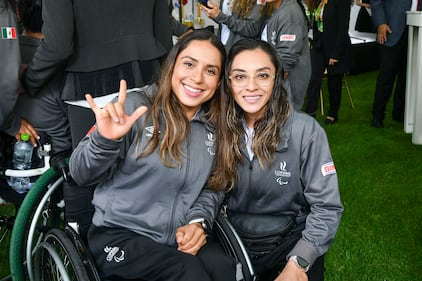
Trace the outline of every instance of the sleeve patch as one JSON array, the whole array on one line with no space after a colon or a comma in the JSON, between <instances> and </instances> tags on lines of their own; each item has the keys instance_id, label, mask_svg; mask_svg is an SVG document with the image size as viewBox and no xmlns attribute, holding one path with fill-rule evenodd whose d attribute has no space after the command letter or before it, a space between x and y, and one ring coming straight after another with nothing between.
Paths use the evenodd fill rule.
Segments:
<instances>
[{"instance_id":1,"label":"sleeve patch","mask_svg":"<svg viewBox=\"0 0 422 281\"><path fill-rule=\"evenodd\" d=\"M280 36L280 41L295 41L296 39L296 35L292 34L283 34L281 35Z\"/></svg>"},{"instance_id":2,"label":"sleeve patch","mask_svg":"<svg viewBox=\"0 0 422 281\"><path fill-rule=\"evenodd\" d=\"M328 176L326 175L334 174L336 173L336 169L334 163L332 162L328 162L330 163L327 163L321 166L321 171L323 176Z\"/></svg>"}]
</instances>

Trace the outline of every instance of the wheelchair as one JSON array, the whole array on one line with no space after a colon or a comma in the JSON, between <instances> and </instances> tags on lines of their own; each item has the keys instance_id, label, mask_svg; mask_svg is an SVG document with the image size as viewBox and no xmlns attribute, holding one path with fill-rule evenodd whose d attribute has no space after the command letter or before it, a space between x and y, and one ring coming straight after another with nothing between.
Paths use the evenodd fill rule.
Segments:
<instances>
[{"instance_id":1,"label":"wheelchair","mask_svg":"<svg viewBox=\"0 0 422 281\"><path fill-rule=\"evenodd\" d=\"M50 167L50 155L51 147L48 143L40 144L38 149L34 150L35 160L33 166L28 170L15 170L11 169L11 162L13 151L14 138L3 135L1 137L1 154L0 182L1 186L0 193L3 202L2 209L2 214L0 217L0 243L2 251L9 248L9 255L8 259L9 263L9 267L11 267L11 262L14 258L13 256L20 255L19 259L22 264L26 264L28 260L20 249L24 249L30 251L34 249L36 244L40 242L42 238L41 232L35 230L35 228L40 228L49 225L53 225L53 221L46 216L46 211L47 205L43 203L42 199L47 191L43 189L28 195L26 193L20 194L11 189L7 182L8 177L30 177L32 181L48 171ZM22 229L20 237L13 237L13 229L17 227ZM11 274L1 278L2 281L12 279ZM30 221L34 223L32 225L26 224ZM47 198L52 198L50 193ZM22 221L22 215L26 216ZM35 190L38 188L34 185ZM13 253L12 257L10 253Z\"/></svg>"},{"instance_id":2,"label":"wheelchair","mask_svg":"<svg viewBox=\"0 0 422 281\"><path fill-rule=\"evenodd\" d=\"M67 160L62 159L60 165L52 165L36 182L25 198L17 215L13 229L10 250L10 264L11 274L14 281L22 281L26 280L37 281L69 280L86 281L126 281L124 280L106 280L101 277L86 246L86 232L89 226L93 212L93 208L91 204L93 189L81 195L80 191L88 189L84 187L78 187L72 181L66 168ZM217 216L213 229L213 234L220 243L226 253L236 261L236 280L252 281L256 280L252 265L245 248L233 227L222 211ZM26 243L21 242L28 239Z\"/></svg>"}]
</instances>

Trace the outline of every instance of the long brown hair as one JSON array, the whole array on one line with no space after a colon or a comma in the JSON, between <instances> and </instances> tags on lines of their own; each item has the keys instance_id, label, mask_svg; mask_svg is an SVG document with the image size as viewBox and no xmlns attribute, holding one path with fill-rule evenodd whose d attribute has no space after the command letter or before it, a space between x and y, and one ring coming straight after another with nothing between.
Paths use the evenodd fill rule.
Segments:
<instances>
[{"instance_id":1,"label":"long brown hair","mask_svg":"<svg viewBox=\"0 0 422 281\"><path fill-rule=\"evenodd\" d=\"M237 179L237 175L236 164L242 161L241 150L239 146L241 140L245 133L242 122L244 115L243 111L236 103L232 95L230 85L229 75L232 63L235 57L243 51L259 49L263 50L269 57L275 67L276 75L271 97L268 102L264 117L256 121L254 126L255 134L253 141L252 148L255 155L258 159L261 168L263 168L272 162L276 149L281 140L281 135L280 128L285 122L290 109L286 91L282 85L283 81L283 77L282 68L277 55L273 47L264 41L251 39L241 39L232 46L229 53L226 65L222 88L223 88L223 104L221 117L227 125L217 128L219 135L216 157L219 158L220 166L216 167L215 172L219 174L214 177L230 189L234 187Z\"/></svg>"},{"instance_id":2,"label":"long brown hair","mask_svg":"<svg viewBox=\"0 0 422 281\"><path fill-rule=\"evenodd\" d=\"M180 158L183 154L181 143L188 133L190 124L176 96L173 92L171 84L175 63L178 56L192 42L196 40L201 41L208 41L221 53L221 65L224 70L226 55L224 47L216 36L207 30L196 30L181 37L169 53L164 62L158 84L158 90L153 102L151 108L148 112L152 118L154 126L154 130L153 135L141 156L151 154L159 145L161 161L167 166L172 167L176 164L180 167L181 163ZM207 120L212 126L216 126L216 117L220 107L220 94L218 87L212 99L202 105L206 110L206 116ZM223 70L220 75L220 80L222 77ZM160 129L160 124L164 127Z\"/></svg>"}]
</instances>

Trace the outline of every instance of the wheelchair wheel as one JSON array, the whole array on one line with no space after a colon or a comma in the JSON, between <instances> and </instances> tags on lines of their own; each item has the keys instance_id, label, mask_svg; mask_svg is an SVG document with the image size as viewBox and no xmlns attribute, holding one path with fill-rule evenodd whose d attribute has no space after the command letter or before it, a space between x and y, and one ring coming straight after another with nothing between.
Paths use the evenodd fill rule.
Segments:
<instances>
[{"instance_id":1,"label":"wheelchair wheel","mask_svg":"<svg viewBox=\"0 0 422 281\"><path fill-rule=\"evenodd\" d=\"M63 180L55 170L50 168L37 180L31 189L27 194L17 214L14 224L11 237L9 258L10 260L10 270L14 281L22 281L26 280L27 275L31 281L35 278L32 271L32 258L33 252L36 247L50 228L55 227L63 226L63 206L60 205L62 201L61 189Z\"/></svg>"},{"instance_id":2,"label":"wheelchair wheel","mask_svg":"<svg viewBox=\"0 0 422 281\"><path fill-rule=\"evenodd\" d=\"M80 259L82 262L89 277L89 279L87 280L94 281L102 281L102 279L96 268L95 264L87 247L85 244L82 240L79 234L71 227L70 226L66 226L65 228L65 232L71 241L77 251Z\"/></svg>"},{"instance_id":3,"label":"wheelchair wheel","mask_svg":"<svg viewBox=\"0 0 422 281\"><path fill-rule=\"evenodd\" d=\"M237 265L236 276L236 280L251 281L255 281L256 277L250 260L246 250L240 238L237 234L234 228L223 213L219 213L214 224L214 232L218 240L227 254L235 259Z\"/></svg>"},{"instance_id":4,"label":"wheelchair wheel","mask_svg":"<svg viewBox=\"0 0 422 281\"><path fill-rule=\"evenodd\" d=\"M40 281L71 280L72 281L87 281L89 279L84 266L74 245L67 235L61 229L51 229L46 235L41 243L37 246L34 259L34 272L35 280Z\"/></svg>"}]
</instances>

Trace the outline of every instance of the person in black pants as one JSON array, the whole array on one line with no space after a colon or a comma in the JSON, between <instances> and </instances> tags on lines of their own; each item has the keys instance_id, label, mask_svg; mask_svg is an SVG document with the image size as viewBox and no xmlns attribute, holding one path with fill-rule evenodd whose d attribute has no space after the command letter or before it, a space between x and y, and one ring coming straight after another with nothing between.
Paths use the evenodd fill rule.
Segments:
<instances>
[{"instance_id":1,"label":"person in black pants","mask_svg":"<svg viewBox=\"0 0 422 281\"><path fill-rule=\"evenodd\" d=\"M396 83L394 92L392 116L393 120L403 123L404 117L406 79L407 57L407 43L406 12L411 9L412 0L395 1L393 0L372 0L371 5L372 17L377 28L377 41L380 45L380 68L377 81L372 109L372 121L371 125L376 128L384 128L383 122L385 115L385 110L390 97L392 93L394 84Z\"/></svg>"},{"instance_id":2,"label":"person in black pants","mask_svg":"<svg viewBox=\"0 0 422 281\"><path fill-rule=\"evenodd\" d=\"M330 106L324 123L327 125L333 124L338 122L338 112L341 104L342 80L345 73L349 70L351 53L351 41L348 33L351 4L349 0L329 1L331 0L309 0L307 6L311 14L311 18L313 33L313 38L311 44L311 63L312 71L307 93L305 112L315 117L317 109L324 72L327 71L328 82L329 100Z\"/></svg>"}]
</instances>

